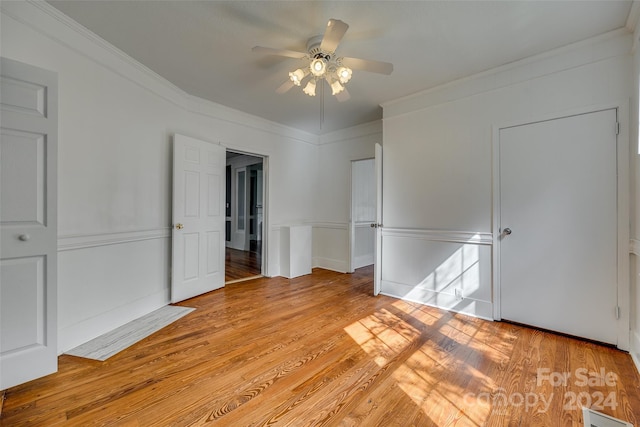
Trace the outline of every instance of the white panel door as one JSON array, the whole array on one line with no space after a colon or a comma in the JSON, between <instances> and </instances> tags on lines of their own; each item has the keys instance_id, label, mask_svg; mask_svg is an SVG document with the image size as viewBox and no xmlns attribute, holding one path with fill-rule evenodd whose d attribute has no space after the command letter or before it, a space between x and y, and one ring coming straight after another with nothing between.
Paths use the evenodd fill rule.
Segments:
<instances>
[{"instance_id":1,"label":"white panel door","mask_svg":"<svg viewBox=\"0 0 640 427\"><path fill-rule=\"evenodd\" d=\"M376 230L375 260L374 271L374 295L379 295L381 288L382 256L382 211L383 196L382 192L383 188L382 147L379 143L376 143L375 148L375 168L376 190L376 222L373 224Z\"/></svg>"},{"instance_id":2,"label":"white panel door","mask_svg":"<svg viewBox=\"0 0 640 427\"><path fill-rule=\"evenodd\" d=\"M223 287L225 282L225 176L226 152L225 147L177 134L174 137L173 191L172 275L171 296L172 302L177 302Z\"/></svg>"},{"instance_id":3,"label":"white panel door","mask_svg":"<svg viewBox=\"0 0 640 427\"><path fill-rule=\"evenodd\" d=\"M617 163L616 110L607 110L503 129L499 132L500 198L500 309L502 318L551 330L613 344L617 343Z\"/></svg>"},{"instance_id":4,"label":"white panel door","mask_svg":"<svg viewBox=\"0 0 640 427\"><path fill-rule=\"evenodd\" d=\"M0 65L1 73L0 204L1 259L0 264L0 391L8 388L57 371L57 77L55 73L3 58Z\"/></svg>"}]
</instances>

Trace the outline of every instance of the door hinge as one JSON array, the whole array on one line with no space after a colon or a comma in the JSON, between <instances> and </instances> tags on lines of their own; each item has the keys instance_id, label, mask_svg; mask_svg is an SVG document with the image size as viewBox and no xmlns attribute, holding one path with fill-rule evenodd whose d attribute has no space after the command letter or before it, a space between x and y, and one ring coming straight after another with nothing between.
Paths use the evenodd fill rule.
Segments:
<instances>
[{"instance_id":1,"label":"door hinge","mask_svg":"<svg viewBox=\"0 0 640 427\"><path fill-rule=\"evenodd\" d=\"M620 319L621 315L620 307L618 306L616 306L616 319Z\"/></svg>"},{"instance_id":2,"label":"door hinge","mask_svg":"<svg viewBox=\"0 0 640 427\"><path fill-rule=\"evenodd\" d=\"M617 122L616 121L615 128L616 135L619 135L620 131L620 124L621 123Z\"/></svg>"}]
</instances>

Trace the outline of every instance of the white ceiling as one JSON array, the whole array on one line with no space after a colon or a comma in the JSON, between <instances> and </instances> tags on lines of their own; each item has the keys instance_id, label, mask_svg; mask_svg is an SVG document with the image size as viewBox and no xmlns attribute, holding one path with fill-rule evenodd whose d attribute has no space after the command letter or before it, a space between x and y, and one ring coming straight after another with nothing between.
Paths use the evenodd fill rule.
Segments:
<instances>
[{"instance_id":1,"label":"white ceiling","mask_svg":"<svg viewBox=\"0 0 640 427\"><path fill-rule=\"evenodd\" d=\"M616 0L586 1L261 1L81 1L49 1L52 5L185 91L217 103L316 134L320 134L382 118L381 104L428 88L623 27L631 10L631 1ZM395 68L391 76L356 71L347 86L352 98L339 104L325 87L324 122L321 123L322 96L307 97L298 86L281 95L274 92L300 64L300 60L255 54L250 50L255 45L304 51L309 37L322 34L329 18L344 20L350 27L337 51L338 55L392 62Z\"/></svg>"}]
</instances>

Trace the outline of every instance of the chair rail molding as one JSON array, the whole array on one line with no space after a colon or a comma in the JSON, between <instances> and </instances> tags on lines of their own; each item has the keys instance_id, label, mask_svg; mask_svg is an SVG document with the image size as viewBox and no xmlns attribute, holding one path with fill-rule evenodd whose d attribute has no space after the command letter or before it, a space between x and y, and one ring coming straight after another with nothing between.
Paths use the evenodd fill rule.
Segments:
<instances>
[{"instance_id":1,"label":"chair rail molding","mask_svg":"<svg viewBox=\"0 0 640 427\"><path fill-rule=\"evenodd\" d=\"M415 239L434 241L471 244L488 245L493 245L493 233L485 232L463 231L426 229L392 228L382 227L382 237L391 237Z\"/></svg>"},{"instance_id":2,"label":"chair rail molding","mask_svg":"<svg viewBox=\"0 0 640 427\"><path fill-rule=\"evenodd\" d=\"M167 239L171 237L171 227L162 227L153 229L135 230L94 234L79 234L58 236L58 252L65 251L82 249L116 244L120 244L147 240L162 239Z\"/></svg>"}]
</instances>

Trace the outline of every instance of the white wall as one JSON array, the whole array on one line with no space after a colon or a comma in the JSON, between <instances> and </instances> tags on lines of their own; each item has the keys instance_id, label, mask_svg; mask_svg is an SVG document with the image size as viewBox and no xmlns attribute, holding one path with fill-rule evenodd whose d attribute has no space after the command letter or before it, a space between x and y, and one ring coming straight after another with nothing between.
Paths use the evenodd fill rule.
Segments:
<instances>
[{"instance_id":1,"label":"white wall","mask_svg":"<svg viewBox=\"0 0 640 427\"><path fill-rule=\"evenodd\" d=\"M487 318L493 318L492 281L493 204L492 193L493 130L501 125L525 122L591 106L618 105L628 106L631 89L631 37L626 30L621 30L461 80L384 105L383 217L384 229L383 234L382 291L387 294L406 298ZM456 300L453 288L462 288L464 301ZM629 127L627 119L622 117L620 125Z\"/></svg>"},{"instance_id":2,"label":"white wall","mask_svg":"<svg viewBox=\"0 0 640 427\"><path fill-rule=\"evenodd\" d=\"M382 123L378 121L324 135L321 137L316 166L316 178L313 191L315 215L313 226L313 266L343 272L349 271L349 227L351 196L351 161L375 157L375 143L382 143Z\"/></svg>"},{"instance_id":3,"label":"white wall","mask_svg":"<svg viewBox=\"0 0 640 427\"><path fill-rule=\"evenodd\" d=\"M169 302L170 258L172 134L179 133L221 144L232 149L269 156L268 192L270 199L269 259L268 275L279 275L279 227L290 223L313 222L315 197L311 190L315 183L315 165L318 137L282 126L187 95L45 3L2 2L0 51L3 56L57 72L59 79L59 278L59 351L62 352Z\"/></svg>"}]
</instances>

